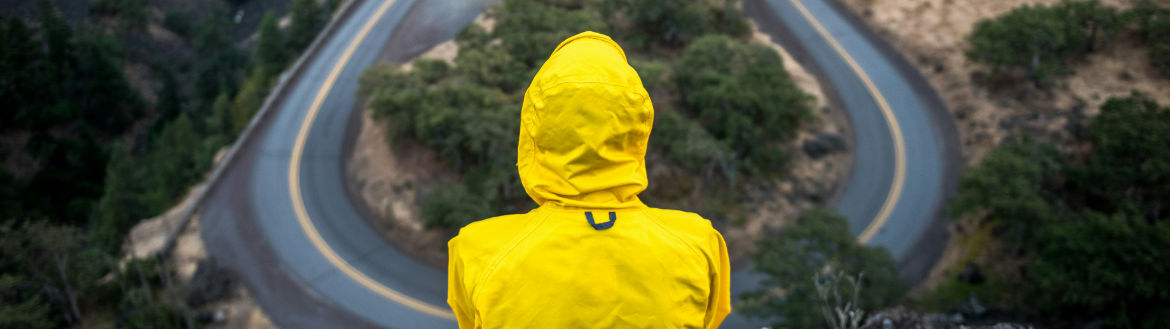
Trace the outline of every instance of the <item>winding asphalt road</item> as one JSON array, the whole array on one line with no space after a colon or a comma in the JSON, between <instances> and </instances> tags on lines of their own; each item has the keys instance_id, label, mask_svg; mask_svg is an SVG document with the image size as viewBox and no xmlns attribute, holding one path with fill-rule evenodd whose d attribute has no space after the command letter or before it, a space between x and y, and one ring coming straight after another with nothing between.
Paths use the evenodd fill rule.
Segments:
<instances>
[{"instance_id":1,"label":"winding asphalt road","mask_svg":"<svg viewBox=\"0 0 1170 329\"><path fill-rule=\"evenodd\" d=\"M446 303L446 272L429 267L394 248L368 224L366 211L348 196L343 177L346 150L353 137L350 125L360 109L356 104L357 76L386 53L400 61L450 37L486 7L484 2L449 0L356 0L346 7L280 89L218 184L213 185L202 207L201 231L209 252L222 265L236 271L273 321L284 328L450 328L456 327ZM904 278L921 278L941 248L939 206L952 188L958 161L953 125L941 103L913 68L828 0L751 0L744 3L746 12L833 88L831 102L847 110L853 124L855 167L836 203L837 210L849 218L853 230L863 242L887 247L902 264ZM733 293L751 289L759 279L743 266L733 274ZM768 321L752 321L733 314L722 328L752 328Z\"/></svg>"}]
</instances>

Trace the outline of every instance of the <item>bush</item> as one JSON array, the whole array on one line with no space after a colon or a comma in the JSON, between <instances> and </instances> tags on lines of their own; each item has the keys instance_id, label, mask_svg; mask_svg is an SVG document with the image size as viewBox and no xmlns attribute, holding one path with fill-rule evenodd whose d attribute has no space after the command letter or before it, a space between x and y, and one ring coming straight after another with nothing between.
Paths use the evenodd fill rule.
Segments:
<instances>
[{"instance_id":1,"label":"bush","mask_svg":"<svg viewBox=\"0 0 1170 329\"><path fill-rule=\"evenodd\" d=\"M1060 197L1053 190L1063 177L1064 160L1054 147L1035 143L1026 138L1021 140L1007 143L988 154L979 165L965 171L959 181L959 194L949 205L954 218L959 218L962 214L984 211L987 219L1007 225L1018 235L1039 225L1055 222L1060 217L1057 211L1052 205Z\"/></svg>"},{"instance_id":2,"label":"bush","mask_svg":"<svg viewBox=\"0 0 1170 329\"><path fill-rule=\"evenodd\" d=\"M1142 28L1149 46L1148 54L1152 64L1164 74L1170 76L1170 9L1162 7L1150 1L1142 1L1134 8L1132 12L1137 18Z\"/></svg>"},{"instance_id":3,"label":"bush","mask_svg":"<svg viewBox=\"0 0 1170 329\"><path fill-rule=\"evenodd\" d=\"M656 109L654 127L651 135L650 147L661 150L669 159L682 166L693 171L706 171L705 168L727 170L728 159L732 154L727 145L714 138L711 134L698 123L684 117L673 109Z\"/></svg>"},{"instance_id":4,"label":"bush","mask_svg":"<svg viewBox=\"0 0 1170 329\"><path fill-rule=\"evenodd\" d=\"M1031 295L1040 309L1052 315L1089 322L1097 317L1105 319L1109 327L1122 328L1163 328L1170 323L1170 272L1170 264L1164 261L1170 248L1170 224L1164 221L1150 222L1142 218L1122 212L1109 215L1088 211L1081 218L1058 225L1045 226L1038 233L1034 251L1035 259L1029 264L1027 277L1037 293Z\"/></svg>"},{"instance_id":5,"label":"bush","mask_svg":"<svg viewBox=\"0 0 1170 329\"><path fill-rule=\"evenodd\" d=\"M1083 162L1067 159L1050 146L1035 144L1027 140L1005 144L991 153L978 165L968 170L960 181L958 198L950 205L955 215L985 215L992 224L1009 226L1023 255L1004 255L1030 260L1020 286L1001 293L1017 296L1045 319L1061 319L1065 323L1080 324L1101 321L1108 327L1157 328L1165 326L1170 303L1170 282L1165 281L1170 270L1162 260L1170 246L1170 214L1161 208L1170 201L1170 110L1135 92L1131 97L1110 99L1102 106L1100 115L1093 121L1089 138L1094 148Z\"/></svg>"},{"instance_id":6,"label":"bush","mask_svg":"<svg viewBox=\"0 0 1170 329\"><path fill-rule=\"evenodd\" d=\"M966 54L968 60L990 65L997 71L1008 69L1022 69L1027 71L1033 86L1051 86L1050 78L1069 74L1064 64L1067 60L1081 57L1094 50L1099 33L1107 37L1125 26L1127 17L1118 13L1114 8L1103 7L1096 1L1066 1L1054 6L1036 5L1025 5L996 18L979 21L968 39L972 46Z\"/></svg>"},{"instance_id":7,"label":"bush","mask_svg":"<svg viewBox=\"0 0 1170 329\"><path fill-rule=\"evenodd\" d=\"M428 229L433 228L459 228L476 221L494 216L497 212L491 205L489 199L479 192L471 192L464 183L456 183L441 187L429 193L422 205L420 214L424 221L424 227Z\"/></svg>"},{"instance_id":8,"label":"bush","mask_svg":"<svg viewBox=\"0 0 1170 329\"><path fill-rule=\"evenodd\" d=\"M191 16L187 11L175 9L166 11L163 22L164 27L185 38L192 38L194 31L194 23Z\"/></svg>"},{"instance_id":9,"label":"bush","mask_svg":"<svg viewBox=\"0 0 1170 329\"><path fill-rule=\"evenodd\" d=\"M286 43L286 52L294 54L298 54L309 46L313 41L320 30L324 27L325 19L327 14L317 4L317 0L294 0L292 4L291 13L291 23L289 27L288 36Z\"/></svg>"},{"instance_id":10,"label":"bush","mask_svg":"<svg viewBox=\"0 0 1170 329\"><path fill-rule=\"evenodd\" d=\"M772 48L757 44L748 44L720 35L712 35L700 39L688 46L681 60L674 66L674 82L678 87L686 114L696 117L713 137L722 142L732 153L726 158L729 163L724 171L734 184L736 174L742 172L757 176L781 172L789 157L780 147L779 143L793 138L800 124L810 118L812 97L802 92L788 77L779 54Z\"/></svg>"},{"instance_id":11,"label":"bush","mask_svg":"<svg viewBox=\"0 0 1170 329\"><path fill-rule=\"evenodd\" d=\"M148 22L148 17L146 12L144 0L92 0L90 3L90 11L95 14L116 17L127 27L139 29L145 28Z\"/></svg>"},{"instance_id":12,"label":"bush","mask_svg":"<svg viewBox=\"0 0 1170 329\"><path fill-rule=\"evenodd\" d=\"M515 59L529 68L537 68L562 41L575 34L586 31L606 32L606 26L597 13L573 5L570 1L567 6L558 6L554 3L535 0L505 0L503 5L489 10L489 16L496 19L497 23L491 34L494 38L500 38L505 50ZM534 74L525 76L530 79Z\"/></svg>"},{"instance_id":13,"label":"bush","mask_svg":"<svg viewBox=\"0 0 1170 329\"><path fill-rule=\"evenodd\" d=\"M806 211L797 222L785 228L782 232L759 241L759 251L752 256L755 263L754 271L765 275L760 289L741 296L746 306L738 309L747 315L766 318L778 315L782 320L773 327L798 328L810 328L819 327L822 319L819 310L820 306L814 278L824 273L840 272L852 276L864 273L860 286L857 307L872 309L878 309L893 305L899 301L908 288L898 277L897 267L891 255L882 247L870 247L859 244L849 233L847 219L828 209L815 207ZM845 282L835 282L841 291L853 291L852 287L845 286Z\"/></svg>"},{"instance_id":14,"label":"bush","mask_svg":"<svg viewBox=\"0 0 1170 329\"><path fill-rule=\"evenodd\" d=\"M1084 165L1071 170L1070 177L1077 192L1082 193L1086 205L1095 210L1107 213L1129 211L1157 220L1170 218L1170 212L1162 208L1170 205L1170 108L1161 106L1146 96L1136 92L1129 97L1109 99L1101 108L1101 112L1090 125L1089 139L1095 148Z\"/></svg>"},{"instance_id":15,"label":"bush","mask_svg":"<svg viewBox=\"0 0 1170 329\"><path fill-rule=\"evenodd\" d=\"M671 48L682 48L694 40L706 34L719 33L735 37L742 37L751 33L751 27L738 8L738 0L695 1L691 0L602 0L599 7L604 17L608 17L618 36L643 48L655 45Z\"/></svg>"}]
</instances>

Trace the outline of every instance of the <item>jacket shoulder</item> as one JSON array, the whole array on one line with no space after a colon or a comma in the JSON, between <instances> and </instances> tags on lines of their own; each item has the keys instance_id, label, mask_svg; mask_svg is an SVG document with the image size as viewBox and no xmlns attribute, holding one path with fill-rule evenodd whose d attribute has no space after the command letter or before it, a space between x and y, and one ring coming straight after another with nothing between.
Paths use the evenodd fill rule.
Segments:
<instances>
[{"instance_id":1,"label":"jacket shoulder","mask_svg":"<svg viewBox=\"0 0 1170 329\"><path fill-rule=\"evenodd\" d=\"M519 214L499 216L471 223L461 229L456 237L451 239L448 243L449 250L458 252L461 256L474 258L483 257L490 257L519 235L535 216L535 212L525 214Z\"/></svg>"},{"instance_id":2,"label":"jacket shoulder","mask_svg":"<svg viewBox=\"0 0 1170 329\"><path fill-rule=\"evenodd\" d=\"M703 242L709 240L714 235L720 235L713 227L710 221L697 214L683 211L664 209L651 208L647 211L653 217L670 230L682 235L681 237L697 242Z\"/></svg>"}]
</instances>

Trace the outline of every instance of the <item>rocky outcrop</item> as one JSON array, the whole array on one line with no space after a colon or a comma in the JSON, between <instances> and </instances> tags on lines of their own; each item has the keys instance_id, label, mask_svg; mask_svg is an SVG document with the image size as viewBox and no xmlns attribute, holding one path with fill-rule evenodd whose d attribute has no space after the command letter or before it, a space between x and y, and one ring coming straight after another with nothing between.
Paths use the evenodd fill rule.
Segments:
<instances>
[{"instance_id":1,"label":"rocky outcrop","mask_svg":"<svg viewBox=\"0 0 1170 329\"><path fill-rule=\"evenodd\" d=\"M870 315L859 329L1032 329L1033 326L1007 322L1003 322L987 325L972 325L966 323L970 315L966 316L962 313L943 314L939 313L923 313L901 306L875 312Z\"/></svg>"}]
</instances>

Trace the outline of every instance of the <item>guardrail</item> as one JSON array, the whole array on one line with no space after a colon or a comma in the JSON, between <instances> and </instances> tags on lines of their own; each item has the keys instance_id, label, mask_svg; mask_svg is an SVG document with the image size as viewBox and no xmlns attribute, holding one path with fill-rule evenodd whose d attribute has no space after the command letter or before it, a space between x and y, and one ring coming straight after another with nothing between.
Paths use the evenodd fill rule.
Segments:
<instances>
[{"instance_id":1,"label":"guardrail","mask_svg":"<svg viewBox=\"0 0 1170 329\"><path fill-rule=\"evenodd\" d=\"M276 102L284 93L288 82L301 74L305 63L307 59L317 54L326 37L335 33L339 22L352 14L352 9L358 7L354 4L365 0L351 0L342 5L310 45L301 55L291 68L281 75L279 82L270 92L262 106L236 140L223 159L215 168L194 202L184 211L179 222L168 235L163 245L156 254L157 260L164 261L167 255L174 245L176 238L187 226L195 213L215 186L234 159L237 153L251 135L260 121L264 119Z\"/></svg>"}]
</instances>

